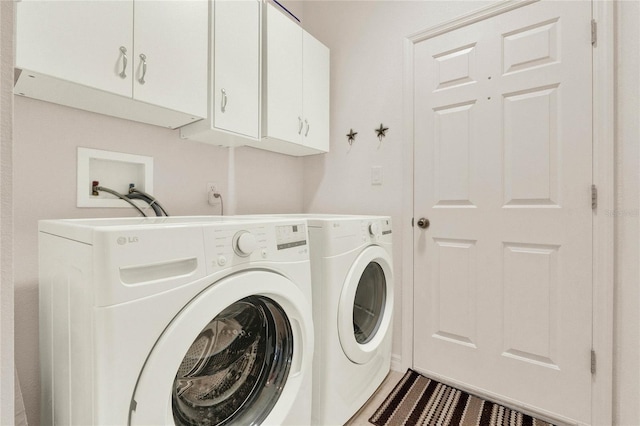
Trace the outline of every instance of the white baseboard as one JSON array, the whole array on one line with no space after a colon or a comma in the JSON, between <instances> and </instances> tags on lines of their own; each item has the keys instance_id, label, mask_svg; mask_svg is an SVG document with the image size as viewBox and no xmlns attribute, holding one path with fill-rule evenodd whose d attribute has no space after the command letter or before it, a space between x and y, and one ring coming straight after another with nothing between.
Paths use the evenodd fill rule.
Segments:
<instances>
[{"instance_id":1,"label":"white baseboard","mask_svg":"<svg viewBox=\"0 0 640 426\"><path fill-rule=\"evenodd\" d=\"M402 369L401 356L397 354L392 354L391 359L391 367L390 367L392 371L402 372L404 371L403 367Z\"/></svg>"}]
</instances>

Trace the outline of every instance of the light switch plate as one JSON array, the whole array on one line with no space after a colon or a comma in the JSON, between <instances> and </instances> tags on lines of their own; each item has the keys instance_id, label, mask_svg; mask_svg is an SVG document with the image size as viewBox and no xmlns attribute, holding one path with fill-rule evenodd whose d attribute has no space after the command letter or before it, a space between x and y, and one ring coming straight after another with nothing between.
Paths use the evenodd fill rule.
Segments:
<instances>
[{"instance_id":1,"label":"light switch plate","mask_svg":"<svg viewBox=\"0 0 640 426\"><path fill-rule=\"evenodd\" d=\"M372 166L371 169L371 184L374 185L382 185L383 179L383 171L381 166Z\"/></svg>"}]
</instances>

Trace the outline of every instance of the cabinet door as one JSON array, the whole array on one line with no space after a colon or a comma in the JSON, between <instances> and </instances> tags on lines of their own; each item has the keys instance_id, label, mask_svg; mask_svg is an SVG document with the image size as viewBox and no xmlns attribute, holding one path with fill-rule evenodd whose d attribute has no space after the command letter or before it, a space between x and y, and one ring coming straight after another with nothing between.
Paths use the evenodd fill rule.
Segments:
<instances>
[{"instance_id":1,"label":"cabinet door","mask_svg":"<svg viewBox=\"0 0 640 426\"><path fill-rule=\"evenodd\" d=\"M134 83L133 96L137 100L205 118L207 111L208 33L209 11L208 0L168 0L166 1L135 1L134 54Z\"/></svg>"},{"instance_id":2,"label":"cabinet door","mask_svg":"<svg viewBox=\"0 0 640 426\"><path fill-rule=\"evenodd\" d=\"M267 98L266 103L266 136L292 142L301 142L303 121L302 112L302 29L288 18L274 8L271 4L267 4L266 56L267 54L266 77Z\"/></svg>"},{"instance_id":3,"label":"cabinet door","mask_svg":"<svg viewBox=\"0 0 640 426\"><path fill-rule=\"evenodd\" d=\"M255 138L259 137L260 67L260 2L256 0L214 0L214 15L212 55L214 55L214 71L212 101L211 105L215 127Z\"/></svg>"},{"instance_id":4,"label":"cabinet door","mask_svg":"<svg viewBox=\"0 0 640 426\"><path fill-rule=\"evenodd\" d=\"M46 1L24 0L17 3L16 42L16 67L23 70L39 73L125 96L131 96L132 84L133 16L133 1ZM128 58L124 79L120 75L124 65L124 56L120 50L121 46L126 49Z\"/></svg>"},{"instance_id":5,"label":"cabinet door","mask_svg":"<svg viewBox=\"0 0 640 426\"><path fill-rule=\"evenodd\" d=\"M303 110L304 114L303 143L308 146L325 152L329 152L329 124L330 120L329 113L330 107L329 103L330 91L330 50L308 33L303 31Z\"/></svg>"}]
</instances>

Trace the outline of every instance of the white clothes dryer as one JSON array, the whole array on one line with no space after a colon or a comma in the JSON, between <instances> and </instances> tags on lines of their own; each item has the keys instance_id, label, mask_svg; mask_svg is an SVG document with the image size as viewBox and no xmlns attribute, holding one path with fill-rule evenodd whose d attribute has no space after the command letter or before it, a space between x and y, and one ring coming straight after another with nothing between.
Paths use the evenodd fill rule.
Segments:
<instances>
[{"instance_id":1,"label":"white clothes dryer","mask_svg":"<svg viewBox=\"0 0 640 426\"><path fill-rule=\"evenodd\" d=\"M321 216L307 215L310 239L313 297L313 313L315 332L316 349L314 358L312 424L321 425L342 425L354 415L374 393L389 372L391 361L393 302L392 225L390 217L360 216Z\"/></svg>"},{"instance_id":2,"label":"white clothes dryer","mask_svg":"<svg viewBox=\"0 0 640 426\"><path fill-rule=\"evenodd\" d=\"M40 331L42 406L41 424L60 425L255 425L310 424L312 374L311 370L314 345L307 227L302 219L246 220L215 217L148 218L41 221L39 226L40 298Z\"/></svg>"}]
</instances>

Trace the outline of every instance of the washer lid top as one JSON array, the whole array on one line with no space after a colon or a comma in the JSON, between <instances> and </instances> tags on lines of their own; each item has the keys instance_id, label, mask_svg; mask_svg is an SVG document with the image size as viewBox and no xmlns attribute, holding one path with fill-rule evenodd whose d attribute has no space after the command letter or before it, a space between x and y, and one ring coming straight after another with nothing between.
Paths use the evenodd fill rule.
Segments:
<instances>
[{"instance_id":1,"label":"washer lid top","mask_svg":"<svg viewBox=\"0 0 640 426\"><path fill-rule=\"evenodd\" d=\"M345 354L353 363L364 364L371 360L387 334L391 325L391 320L393 312L393 284L392 261L387 251L379 246L369 246L356 259L348 273L343 287L338 307L338 328L340 343Z\"/></svg>"}]
</instances>

